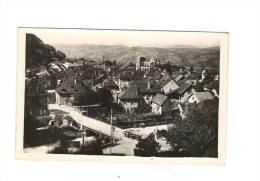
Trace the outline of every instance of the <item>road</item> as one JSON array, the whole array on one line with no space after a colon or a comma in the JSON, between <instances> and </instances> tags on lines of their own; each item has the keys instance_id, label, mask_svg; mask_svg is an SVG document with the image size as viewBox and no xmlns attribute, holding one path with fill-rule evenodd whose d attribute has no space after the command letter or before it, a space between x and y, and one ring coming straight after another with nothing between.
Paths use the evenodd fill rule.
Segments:
<instances>
[{"instance_id":1,"label":"road","mask_svg":"<svg viewBox=\"0 0 260 181\"><path fill-rule=\"evenodd\" d=\"M134 156L134 147L135 149L136 145L138 142L137 140L124 137L124 138L116 143L117 144L111 147L104 148L102 151L103 151L103 154L108 154L108 156L111 152L111 154L115 154L122 155L120 154L127 156Z\"/></svg>"},{"instance_id":2,"label":"road","mask_svg":"<svg viewBox=\"0 0 260 181\"><path fill-rule=\"evenodd\" d=\"M54 104L49 104L49 109L56 109L64 111L69 113L72 118L73 119L78 123L91 129L98 132L108 136L112 135L111 134L111 125L95 119L82 115L81 113L76 110L78 109L69 106ZM124 130L118 127L114 127L114 138L117 140L119 140L123 138L124 136L123 131Z\"/></svg>"},{"instance_id":3,"label":"road","mask_svg":"<svg viewBox=\"0 0 260 181\"><path fill-rule=\"evenodd\" d=\"M111 125L103 122L83 115L75 108L69 106L54 104L49 104L49 109L56 109L64 111L69 113L72 118L73 119L78 123L87 127L95 131L99 132L108 136L110 136L111 132ZM124 130L118 127L115 127L114 134L115 139L120 140L118 141L117 141L115 145L111 147L104 148L103 151L104 154L121 154L129 156L133 156L134 154L134 149L136 145L138 142L137 140L125 137L123 133ZM148 136L149 134L154 133L158 130L163 130L163 129L167 130L167 125L155 125L157 126L153 126L142 128L129 128L129 130L132 130L139 131L140 134ZM161 144L163 143L159 142L163 149L164 148L166 147L166 144Z\"/></svg>"}]
</instances>

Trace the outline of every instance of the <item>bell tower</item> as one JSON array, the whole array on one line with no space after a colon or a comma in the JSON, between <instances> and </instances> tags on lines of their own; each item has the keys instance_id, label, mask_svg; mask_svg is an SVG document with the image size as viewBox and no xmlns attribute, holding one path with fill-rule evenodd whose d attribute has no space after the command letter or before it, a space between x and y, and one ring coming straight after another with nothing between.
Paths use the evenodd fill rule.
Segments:
<instances>
[{"instance_id":1,"label":"bell tower","mask_svg":"<svg viewBox=\"0 0 260 181\"><path fill-rule=\"evenodd\" d=\"M140 52L137 52L136 59L136 69L137 71L140 70Z\"/></svg>"}]
</instances>

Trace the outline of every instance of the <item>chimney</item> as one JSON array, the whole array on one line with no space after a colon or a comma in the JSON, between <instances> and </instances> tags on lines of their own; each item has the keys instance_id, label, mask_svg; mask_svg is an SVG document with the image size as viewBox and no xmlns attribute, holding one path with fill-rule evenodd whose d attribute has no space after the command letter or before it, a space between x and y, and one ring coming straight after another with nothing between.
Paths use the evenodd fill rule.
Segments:
<instances>
[{"instance_id":1,"label":"chimney","mask_svg":"<svg viewBox=\"0 0 260 181\"><path fill-rule=\"evenodd\" d=\"M150 89L151 88L150 81L151 80L148 80L147 87L147 89Z\"/></svg>"},{"instance_id":2,"label":"chimney","mask_svg":"<svg viewBox=\"0 0 260 181\"><path fill-rule=\"evenodd\" d=\"M197 101L194 101L194 106L193 104L194 108L196 108L198 104Z\"/></svg>"},{"instance_id":3,"label":"chimney","mask_svg":"<svg viewBox=\"0 0 260 181\"><path fill-rule=\"evenodd\" d=\"M93 77L92 75L91 84L91 86L92 90L94 85L93 84Z\"/></svg>"}]
</instances>

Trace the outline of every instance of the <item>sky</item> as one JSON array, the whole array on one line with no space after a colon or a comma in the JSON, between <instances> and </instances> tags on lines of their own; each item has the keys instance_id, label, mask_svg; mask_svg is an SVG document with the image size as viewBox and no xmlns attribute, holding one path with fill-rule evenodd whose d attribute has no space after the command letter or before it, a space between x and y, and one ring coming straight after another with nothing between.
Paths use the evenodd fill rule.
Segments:
<instances>
[{"instance_id":1,"label":"sky","mask_svg":"<svg viewBox=\"0 0 260 181\"><path fill-rule=\"evenodd\" d=\"M104 30L82 29L37 29L27 28L26 32L35 34L37 36L45 43L52 45L59 44L84 44L107 45L117 45L134 46L157 47L165 47L181 45L195 46L201 48L215 46L219 46L220 39L221 33L199 32L184 32L162 31L138 31L116 30Z\"/></svg>"}]
</instances>

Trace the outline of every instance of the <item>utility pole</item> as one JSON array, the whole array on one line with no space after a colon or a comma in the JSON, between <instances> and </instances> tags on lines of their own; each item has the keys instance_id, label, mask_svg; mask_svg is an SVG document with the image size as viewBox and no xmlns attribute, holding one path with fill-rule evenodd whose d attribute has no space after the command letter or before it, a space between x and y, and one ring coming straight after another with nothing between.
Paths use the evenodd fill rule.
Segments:
<instances>
[{"instance_id":1,"label":"utility pole","mask_svg":"<svg viewBox=\"0 0 260 181\"><path fill-rule=\"evenodd\" d=\"M110 142L111 143L110 148L110 154L112 154L112 146L114 142L114 138L112 137L114 137L113 130L113 118L112 113L113 115L113 109L111 109L111 120L110 125L111 123L111 129Z\"/></svg>"}]
</instances>

